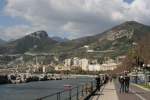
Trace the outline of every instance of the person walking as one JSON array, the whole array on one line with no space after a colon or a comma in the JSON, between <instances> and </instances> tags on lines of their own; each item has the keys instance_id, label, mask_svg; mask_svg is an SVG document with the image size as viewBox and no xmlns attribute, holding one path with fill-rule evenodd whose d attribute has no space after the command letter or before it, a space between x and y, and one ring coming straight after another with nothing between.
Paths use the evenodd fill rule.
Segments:
<instances>
[{"instance_id":1,"label":"person walking","mask_svg":"<svg viewBox=\"0 0 150 100\"><path fill-rule=\"evenodd\" d=\"M119 77L120 89L119 88L120 92L120 93L125 92L125 89L124 86L125 88L124 84L125 86L124 81L125 81L123 76L122 75L120 76Z\"/></svg>"},{"instance_id":2,"label":"person walking","mask_svg":"<svg viewBox=\"0 0 150 100\"><path fill-rule=\"evenodd\" d=\"M109 77L109 82L112 82L112 77Z\"/></svg>"},{"instance_id":3,"label":"person walking","mask_svg":"<svg viewBox=\"0 0 150 100\"><path fill-rule=\"evenodd\" d=\"M96 88L99 92L100 91L101 83L101 79L99 75L96 77Z\"/></svg>"},{"instance_id":4,"label":"person walking","mask_svg":"<svg viewBox=\"0 0 150 100\"><path fill-rule=\"evenodd\" d=\"M129 92L130 79L130 78L126 73L124 79L125 88L125 92Z\"/></svg>"},{"instance_id":5,"label":"person walking","mask_svg":"<svg viewBox=\"0 0 150 100\"><path fill-rule=\"evenodd\" d=\"M107 84L109 80L109 79L108 75L105 75L104 84Z\"/></svg>"}]
</instances>

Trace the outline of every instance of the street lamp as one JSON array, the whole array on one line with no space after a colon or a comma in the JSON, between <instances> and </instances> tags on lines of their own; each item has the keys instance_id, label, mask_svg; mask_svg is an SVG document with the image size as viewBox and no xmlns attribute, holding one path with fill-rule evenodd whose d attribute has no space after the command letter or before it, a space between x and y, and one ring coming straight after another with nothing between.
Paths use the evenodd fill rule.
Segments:
<instances>
[{"instance_id":1,"label":"street lamp","mask_svg":"<svg viewBox=\"0 0 150 100\"><path fill-rule=\"evenodd\" d=\"M145 85L147 83L147 79L146 70L146 64L143 64L143 73L145 76Z\"/></svg>"},{"instance_id":2,"label":"street lamp","mask_svg":"<svg viewBox=\"0 0 150 100\"><path fill-rule=\"evenodd\" d=\"M144 70L145 80L145 84L147 85L148 80L149 82L149 74L150 74L149 70L147 70L150 66L150 64L145 65L147 64L143 64Z\"/></svg>"},{"instance_id":3,"label":"street lamp","mask_svg":"<svg viewBox=\"0 0 150 100\"><path fill-rule=\"evenodd\" d=\"M136 76L135 77L135 82L137 85L138 81L138 69L136 67L135 72Z\"/></svg>"},{"instance_id":4,"label":"street lamp","mask_svg":"<svg viewBox=\"0 0 150 100\"><path fill-rule=\"evenodd\" d=\"M133 76L134 74L134 81L137 85L138 81L138 70L136 66L133 71L134 72Z\"/></svg>"}]
</instances>

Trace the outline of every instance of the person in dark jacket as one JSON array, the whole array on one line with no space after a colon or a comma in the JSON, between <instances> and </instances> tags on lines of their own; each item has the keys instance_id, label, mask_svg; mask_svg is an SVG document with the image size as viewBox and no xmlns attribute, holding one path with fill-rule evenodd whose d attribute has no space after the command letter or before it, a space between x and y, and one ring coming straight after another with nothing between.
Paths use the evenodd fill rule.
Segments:
<instances>
[{"instance_id":1,"label":"person in dark jacket","mask_svg":"<svg viewBox=\"0 0 150 100\"><path fill-rule=\"evenodd\" d=\"M99 92L100 91L101 83L101 79L99 75L96 77L96 88Z\"/></svg>"},{"instance_id":2,"label":"person in dark jacket","mask_svg":"<svg viewBox=\"0 0 150 100\"><path fill-rule=\"evenodd\" d=\"M125 88L125 92L129 92L130 79L130 78L126 73L124 79Z\"/></svg>"},{"instance_id":3,"label":"person in dark jacket","mask_svg":"<svg viewBox=\"0 0 150 100\"><path fill-rule=\"evenodd\" d=\"M122 75L118 77L120 78L118 79L120 84L120 93L125 92L124 84L125 86L124 81L124 77Z\"/></svg>"},{"instance_id":4,"label":"person in dark jacket","mask_svg":"<svg viewBox=\"0 0 150 100\"><path fill-rule=\"evenodd\" d=\"M105 75L104 84L107 84L109 80L109 79L108 75Z\"/></svg>"}]
</instances>

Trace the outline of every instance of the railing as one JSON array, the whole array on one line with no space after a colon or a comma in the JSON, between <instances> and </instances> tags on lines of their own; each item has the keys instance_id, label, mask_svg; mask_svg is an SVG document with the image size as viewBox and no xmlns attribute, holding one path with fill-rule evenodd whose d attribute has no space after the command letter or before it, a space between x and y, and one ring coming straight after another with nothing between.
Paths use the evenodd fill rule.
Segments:
<instances>
[{"instance_id":1,"label":"railing","mask_svg":"<svg viewBox=\"0 0 150 100\"><path fill-rule=\"evenodd\" d=\"M90 81L92 82L85 83L85 84L74 87L69 86L65 89L62 91L51 94L43 97L38 98L35 100L85 100L89 98L96 90L96 88L95 81Z\"/></svg>"}]
</instances>

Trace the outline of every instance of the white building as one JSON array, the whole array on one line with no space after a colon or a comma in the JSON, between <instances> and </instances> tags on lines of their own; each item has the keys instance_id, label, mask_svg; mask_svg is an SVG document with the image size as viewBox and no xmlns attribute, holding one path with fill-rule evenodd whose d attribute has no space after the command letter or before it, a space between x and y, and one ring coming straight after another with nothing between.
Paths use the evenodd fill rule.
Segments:
<instances>
[{"instance_id":1,"label":"white building","mask_svg":"<svg viewBox=\"0 0 150 100\"><path fill-rule=\"evenodd\" d=\"M90 64L88 67L89 71L100 71L100 65L98 64Z\"/></svg>"},{"instance_id":2,"label":"white building","mask_svg":"<svg viewBox=\"0 0 150 100\"><path fill-rule=\"evenodd\" d=\"M113 70L117 68L118 64L114 63L111 63L107 64L100 64L102 65L98 64L90 64L88 67L89 71L104 71Z\"/></svg>"},{"instance_id":3,"label":"white building","mask_svg":"<svg viewBox=\"0 0 150 100\"><path fill-rule=\"evenodd\" d=\"M45 73L46 73L46 66L43 66L42 68L42 72Z\"/></svg>"},{"instance_id":4,"label":"white building","mask_svg":"<svg viewBox=\"0 0 150 100\"><path fill-rule=\"evenodd\" d=\"M116 60L111 59L108 57L106 57L104 62L103 64L99 64L98 65L97 60L91 60L89 63L89 60L85 58L81 59L77 57L72 58L74 59L65 59L64 64L64 66L61 66L61 69L60 66L56 69L59 70L57 69L64 70L69 70L73 69L80 68L85 71L104 71L113 70L117 68L117 66L121 63L117 63Z\"/></svg>"},{"instance_id":5,"label":"white building","mask_svg":"<svg viewBox=\"0 0 150 100\"><path fill-rule=\"evenodd\" d=\"M71 59L65 59L65 62L64 67L66 70L70 70L71 63Z\"/></svg>"},{"instance_id":6,"label":"white building","mask_svg":"<svg viewBox=\"0 0 150 100\"><path fill-rule=\"evenodd\" d=\"M60 71L67 70L71 70L71 59L65 59L64 62L64 64L60 64L55 67L55 70Z\"/></svg>"},{"instance_id":7,"label":"white building","mask_svg":"<svg viewBox=\"0 0 150 100\"><path fill-rule=\"evenodd\" d=\"M64 68L62 69L68 70L73 69L80 68L85 71L89 70L88 69L88 65L89 63L88 59L85 58L81 59L77 57L72 58L74 59L65 59L64 63L65 61Z\"/></svg>"},{"instance_id":8,"label":"white building","mask_svg":"<svg viewBox=\"0 0 150 100\"><path fill-rule=\"evenodd\" d=\"M123 62L126 57L127 56L118 56L116 59L117 63L119 63Z\"/></svg>"},{"instance_id":9,"label":"white building","mask_svg":"<svg viewBox=\"0 0 150 100\"><path fill-rule=\"evenodd\" d=\"M79 67L81 65L80 60L78 57L74 57L76 58L73 58L73 65L71 66Z\"/></svg>"},{"instance_id":10,"label":"white building","mask_svg":"<svg viewBox=\"0 0 150 100\"><path fill-rule=\"evenodd\" d=\"M88 66L89 64L88 59L85 58L80 60L82 70L87 71L88 70Z\"/></svg>"},{"instance_id":11,"label":"white building","mask_svg":"<svg viewBox=\"0 0 150 100\"><path fill-rule=\"evenodd\" d=\"M57 65L55 68L56 71L62 71L67 70L71 70L70 66Z\"/></svg>"},{"instance_id":12,"label":"white building","mask_svg":"<svg viewBox=\"0 0 150 100\"><path fill-rule=\"evenodd\" d=\"M100 68L101 71L104 71L113 70L117 68L118 64L114 63L109 63L107 64L102 64Z\"/></svg>"}]
</instances>

